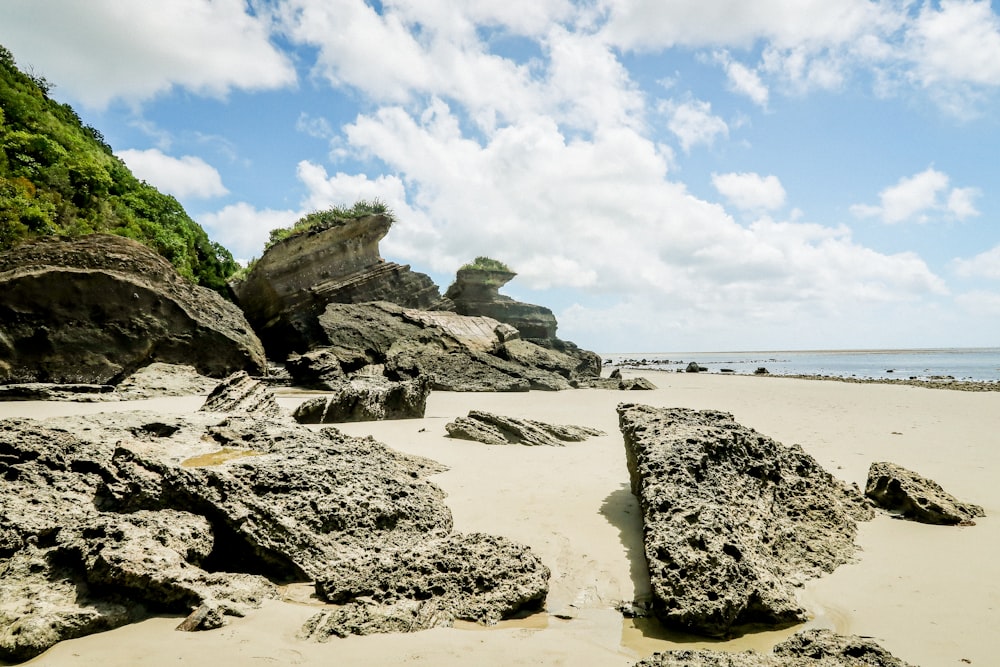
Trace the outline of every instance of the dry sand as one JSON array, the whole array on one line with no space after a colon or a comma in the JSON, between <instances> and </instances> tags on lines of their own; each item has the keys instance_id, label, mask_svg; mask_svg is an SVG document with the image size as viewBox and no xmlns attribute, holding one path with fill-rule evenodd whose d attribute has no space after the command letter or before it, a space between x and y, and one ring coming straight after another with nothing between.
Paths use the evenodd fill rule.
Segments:
<instances>
[{"instance_id":1,"label":"dry sand","mask_svg":"<svg viewBox=\"0 0 1000 667\"><path fill-rule=\"evenodd\" d=\"M287 602L274 602L220 630L202 633L173 632L179 618L157 618L106 633L64 642L27 664L63 666L172 665L394 665L630 665L653 652L672 648L765 649L798 629L750 635L724 644L670 635L649 622L624 621L613 605L648 594L637 505L630 492L615 408L620 401L731 411L738 421L784 443L798 443L840 478L863 485L870 461L889 460L929 476L962 500L983 505L988 516L973 527L940 527L882 518L861 526L859 560L803 588L802 600L815 616L805 627L818 626L873 637L898 657L924 667L992 666L1000 654L1000 447L1000 392L975 393L781 378L644 372L660 389L648 393L584 390L553 393L496 394L432 393L424 420L343 424L343 432L371 436L397 449L437 459L451 468L433 479L447 492L457 530L495 533L529 544L553 571L546 613L487 629L467 626L412 634L357 637L317 644L296 639L296 630L317 608L307 585L290 588ZM561 448L495 447L445 438L445 423L471 409L602 429L608 435ZM203 399L185 398L114 404L0 403L0 417L135 408L181 411L197 409ZM288 394L279 401L292 408L302 397Z\"/></svg>"}]
</instances>

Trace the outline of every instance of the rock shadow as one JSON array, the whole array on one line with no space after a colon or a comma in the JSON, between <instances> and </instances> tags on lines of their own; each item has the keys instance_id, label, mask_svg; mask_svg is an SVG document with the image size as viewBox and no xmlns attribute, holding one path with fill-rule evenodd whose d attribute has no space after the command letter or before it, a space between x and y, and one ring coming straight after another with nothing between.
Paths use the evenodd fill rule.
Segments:
<instances>
[{"instance_id":1,"label":"rock shadow","mask_svg":"<svg viewBox=\"0 0 1000 667\"><path fill-rule=\"evenodd\" d=\"M631 491L629 484L623 483L620 488L608 495L601 505L600 512L619 532L619 538L626 551L630 566L630 576L634 587L635 603L647 603L651 598L649 572L644 550L643 527L641 512L638 501Z\"/></svg>"}]
</instances>

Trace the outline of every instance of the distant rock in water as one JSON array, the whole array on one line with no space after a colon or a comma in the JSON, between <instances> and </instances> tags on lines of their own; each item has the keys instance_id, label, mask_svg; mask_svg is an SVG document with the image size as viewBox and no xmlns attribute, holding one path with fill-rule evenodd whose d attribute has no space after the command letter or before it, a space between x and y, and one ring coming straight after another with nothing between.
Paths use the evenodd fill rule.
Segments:
<instances>
[{"instance_id":1,"label":"distant rock in water","mask_svg":"<svg viewBox=\"0 0 1000 667\"><path fill-rule=\"evenodd\" d=\"M870 465L865 494L880 506L904 518L923 523L942 525L975 525L974 519L986 516L983 508L975 504L961 502L946 492L936 482L890 462L875 462Z\"/></svg>"},{"instance_id":2,"label":"distant rock in water","mask_svg":"<svg viewBox=\"0 0 1000 667\"><path fill-rule=\"evenodd\" d=\"M836 480L798 446L785 446L735 422L731 414L710 410L670 409L623 403L618 409L633 493L638 497L644 524L644 549L650 575L654 612L667 626L718 638L737 634L746 623L780 627L804 621L807 613L797 601L795 587L852 559L855 549L856 521L873 518L873 512L857 488Z\"/></svg>"},{"instance_id":3,"label":"distant rock in water","mask_svg":"<svg viewBox=\"0 0 1000 667\"><path fill-rule=\"evenodd\" d=\"M440 301L440 290L427 275L411 271L409 266L384 261L379 254L378 244L391 227L392 221L387 215L377 214L356 218L332 218L274 243L251 268L245 279L230 284L238 302L264 343L270 357L282 360L291 352L302 353L314 347L316 340L316 320L329 303L356 303L386 301L410 308L428 308Z\"/></svg>"},{"instance_id":4,"label":"distant rock in water","mask_svg":"<svg viewBox=\"0 0 1000 667\"><path fill-rule=\"evenodd\" d=\"M169 262L145 246L120 236L97 234L67 239L32 241L0 255L0 383L48 382L66 384L115 384L141 368L155 362L189 365L205 376L223 377L241 369L260 374L267 367L263 348L240 309L211 290L192 284L180 276Z\"/></svg>"},{"instance_id":5,"label":"distant rock in water","mask_svg":"<svg viewBox=\"0 0 1000 667\"><path fill-rule=\"evenodd\" d=\"M828 630L815 629L798 633L776 646L768 653L752 651L739 652L700 650L674 650L662 652L636 663L635 667L912 667L911 665L895 657L871 639L852 635L840 635Z\"/></svg>"},{"instance_id":6,"label":"distant rock in water","mask_svg":"<svg viewBox=\"0 0 1000 667\"><path fill-rule=\"evenodd\" d=\"M466 417L459 417L445 426L450 437L480 442L493 445L519 444L533 446L563 446L567 442L580 442L590 437L605 435L602 431L587 427L550 424L533 420L507 417L481 411L471 410Z\"/></svg>"}]
</instances>

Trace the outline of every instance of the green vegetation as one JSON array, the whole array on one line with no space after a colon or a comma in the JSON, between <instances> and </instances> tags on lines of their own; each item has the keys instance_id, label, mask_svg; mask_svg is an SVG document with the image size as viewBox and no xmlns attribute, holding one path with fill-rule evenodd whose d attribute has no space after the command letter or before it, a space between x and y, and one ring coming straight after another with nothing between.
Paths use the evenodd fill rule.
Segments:
<instances>
[{"instance_id":1,"label":"green vegetation","mask_svg":"<svg viewBox=\"0 0 1000 667\"><path fill-rule=\"evenodd\" d=\"M462 266L460 270L494 271L514 273L507 265L500 261L488 257L480 256L473 261Z\"/></svg>"},{"instance_id":2,"label":"green vegetation","mask_svg":"<svg viewBox=\"0 0 1000 667\"><path fill-rule=\"evenodd\" d=\"M140 241L168 259L184 277L225 294L225 282L238 267L228 250L209 239L205 231L187 215L177 200L136 179L95 128L84 125L71 107L48 98L51 87L42 77L25 74L17 68L12 54L0 45L0 252L28 240L48 236L75 236L99 232L116 234Z\"/></svg>"},{"instance_id":3,"label":"green vegetation","mask_svg":"<svg viewBox=\"0 0 1000 667\"><path fill-rule=\"evenodd\" d=\"M341 221L355 219L371 215L382 215L388 217L391 222L395 222L395 216L385 203L376 198L372 200L359 200L350 207L342 206L334 206L326 210L309 213L295 223L291 227L274 229L270 232L269 240L265 247L265 250L281 240L303 233L316 227L325 226Z\"/></svg>"}]
</instances>

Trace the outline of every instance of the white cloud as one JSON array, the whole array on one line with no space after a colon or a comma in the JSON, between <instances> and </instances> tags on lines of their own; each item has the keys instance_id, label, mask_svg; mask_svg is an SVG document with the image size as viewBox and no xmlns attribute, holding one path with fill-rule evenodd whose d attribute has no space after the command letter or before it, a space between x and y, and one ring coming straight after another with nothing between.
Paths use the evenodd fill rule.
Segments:
<instances>
[{"instance_id":1,"label":"white cloud","mask_svg":"<svg viewBox=\"0 0 1000 667\"><path fill-rule=\"evenodd\" d=\"M688 153L692 147L699 144L711 145L719 136L728 137L728 127L725 121L721 118L712 114L710 102L699 100L692 100L679 103L673 102L668 102L663 105L663 111L668 115L667 128L679 139L682 149Z\"/></svg>"},{"instance_id":2,"label":"white cloud","mask_svg":"<svg viewBox=\"0 0 1000 667\"><path fill-rule=\"evenodd\" d=\"M931 4L924 5L907 34L908 49L916 65L914 75L922 85L968 83L992 86L1000 85L1000 22L989 1L965 0L942 0L938 9Z\"/></svg>"},{"instance_id":3,"label":"white cloud","mask_svg":"<svg viewBox=\"0 0 1000 667\"><path fill-rule=\"evenodd\" d=\"M955 259L952 265L959 276L970 278L977 278L1000 279L1000 245L967 259Z\"/></svg>"},{"instance_id":4,"label":"white cloud","mask_svg":"<svg viewBox=\"0 0 1000 667\"><path fill-rule=\"evenodd\" d=\"M239 260L244 262L255 257L259 257L269 237L270 231L279 228L291 226L303 215L303 211L259 209L248 203L241 202L224 207L220 211L198 215L197 220L206 230L212 239L222 244Z\"/></svg>"},{"instance_id":5,"label":"white cloud","mask_svg":"<svg viewBox=\"0 0 1000 667\"><path fill-rule=\"evenodd\" d=\"M980 192L975 188L949 188L950 180L946 173L930 168L913 176L901 178L897 184L886 188L879 193L880 205L859 204L851 207L852 213L859 217L877 217L887 224L910 222L926 223L934 218L946 217L961 220L980 214L972 202Z\"/></svg>"},{"instance_id":6,"label":"white cloud","mask_svg":"<svg viewBox=\"0 0 1000 667\"><path fill-rule=\"evenodd\" d=\"M763 108L767 108L769 97L768 87L764 84L756 71L729 57L727 53L717 54L717 60L723 65L731 89L750 98L754 103Z\"/></svg>"},{"instance_id":7,"label":"white cloud","mask_svg":"<svg viewBox=\"0 0 1000 667\"><path fill-rule=\"evenodd\" d=\"M288 58L270 43L267 23L247 13L245 0L172 0L168 2L122 2L118 0L5 0L0 5L0 41L14 53L20 65L32 67L84 105L100 108L119 98L138 103L177 86L202 94L224 97L231 89L257 90L280 88L294 84L297 76Z\"/></svg>"},{"instance_id":8,"label":"white cloud","mask_svg":"<svg viewBox=\"0 0 1000 667\"><path fill-rule=\"evenodd\" d=\"M224 186L218 171L199 157L193 156L172 157L165 154L158 149L137 150L128 149L119 152L119 156L126 164L135 176L180 199L191 198L208 198L226 195L228 191Z\"/></svg>"},{"instance_id":9,"label":"white cloud","mask_svg":"<svg viewBox=\"0 0 1000 667\"><path fill-rule=\"evenodd\" d=\"M786 193L778 178L772 174L762 178L758 173L742 173L712 174L712 183L716 190L734 206L744 211L775 210L780 208L785 204Z\"/></svg>"}]
</instances>

